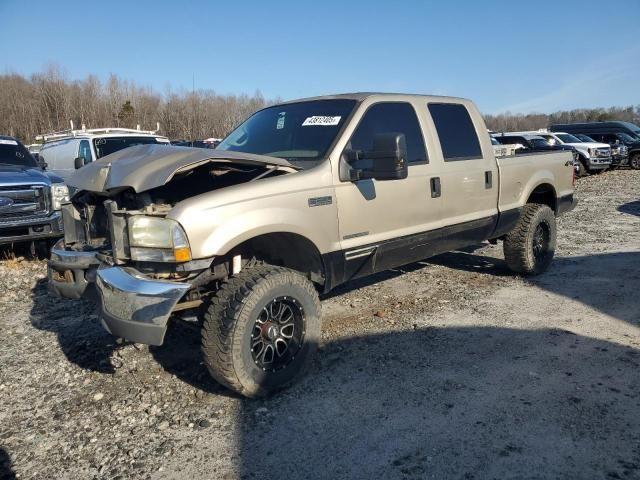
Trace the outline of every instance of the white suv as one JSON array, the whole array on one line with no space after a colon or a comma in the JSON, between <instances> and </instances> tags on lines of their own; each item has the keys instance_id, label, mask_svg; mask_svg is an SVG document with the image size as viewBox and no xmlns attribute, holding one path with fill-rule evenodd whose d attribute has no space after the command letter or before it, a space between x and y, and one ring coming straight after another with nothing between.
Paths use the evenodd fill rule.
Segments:
<instances>
[{"instance_id":1,"label":"white suv","mask_svg":"<svg viewBox=\"0 0 640 480\"><path fill-rule=\"evenodd\" d=\"M36 138L44 142L39 154L40 160L46 163L49 170L65 179L77 169L102 157L131 146L143 144L160 144L169 145L168 138L157 134L156 131L144 131L137 129L114 128L88 129L70 130L49 134L42 135Z\"/></svg>"}]
</instances>

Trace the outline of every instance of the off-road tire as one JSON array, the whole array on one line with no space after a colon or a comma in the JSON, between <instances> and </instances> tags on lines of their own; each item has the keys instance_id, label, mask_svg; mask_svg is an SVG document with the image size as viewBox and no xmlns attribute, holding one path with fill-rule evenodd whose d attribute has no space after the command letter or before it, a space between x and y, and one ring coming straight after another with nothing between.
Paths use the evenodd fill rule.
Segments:
<instances>
[{"instance_id":1,"label":"off-road tire","mask_svg":"<svg viewBox=\"0 0 640 480\"><path fill-rule=\"evenodd\" d=\"M628 161L629 166L633 169L640 169L640 153L634 153L629 159L629 163Z\"/></svg>"},{"instance_id":2,"label":"off-road tire","mask_svg":"<svg viewBox=\"0 0 640 480\"><path fill-rule=\"evenodd\" d=\"M303 374L309 366L318 346L321 327L321 309L317 291L311 281L295 271L281 267L263 264L243 269L239 274L228 279L205 303L203 308L202 347L206 366L215 380L230 389L246 397L262 397L287 387ZM302 342L289 364L276 371L265 371L252 356L252 336L257 320L267 305L282 297L294 301L303 314Z\"/></svg>"},{"instance_id":3,"label":"off-road tire","mask_svg":"<svg viewBox=\"0 0 640 480\"><path fill-rule=\"evenodd\" d=\"M514 272L526 275L537 275L547 270L553 258L556 244L556 221L554 213L547 205L539 204L526 204L515 227L505 238L503 244L504 255L507 266ZM540 227L543 237L543 244L541 249L535 249L537 236L540 232Z\"/></svg>"}]
</instances>

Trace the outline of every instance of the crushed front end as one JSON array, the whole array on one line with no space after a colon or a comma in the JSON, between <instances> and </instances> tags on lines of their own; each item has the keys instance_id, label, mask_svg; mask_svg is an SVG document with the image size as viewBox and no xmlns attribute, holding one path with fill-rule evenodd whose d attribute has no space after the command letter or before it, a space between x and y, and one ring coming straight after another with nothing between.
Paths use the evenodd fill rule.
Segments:
<instances>
[{"instance_id":1,"label":"crushed front end","mask_svg":"<svg viewBox=\"0 0 640 480\"><path fill-rule=\"evenodd\" d=\"M133 341L153 345L162 345L170 315L174 310L198 304L197 289L193 289L194 281L203 274L208 275L211 259L192 261L188 240L182 228L176 221L165 218L172 205L152 202L150 195L138 195L130 190L112 196L83 192L73 198L73 202L63 205L62 212L65 236L53 247L48 267L49 292L53 295L69 298L91 298L96 300L103 325L111 334ZM187 295L192 289L195 297Z\"/></svg>"}]
</instances>

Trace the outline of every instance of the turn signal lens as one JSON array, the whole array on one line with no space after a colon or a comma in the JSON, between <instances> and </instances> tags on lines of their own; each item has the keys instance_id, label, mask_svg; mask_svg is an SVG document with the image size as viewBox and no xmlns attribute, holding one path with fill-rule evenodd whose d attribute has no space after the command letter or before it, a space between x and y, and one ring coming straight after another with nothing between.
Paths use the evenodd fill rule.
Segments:
<instances>
[{"instance_id":1,"label":"turn signal lens","mask_svg":"<svg viewBox=\"0 0 640 480\"><path fill-rule=\"evenodd\" d=\"M181 248L176 248L174 249L174 253L175 261L178 262L186 262L191 260L191 253L189 248L187 247L179 247Z\"/></svg>"}]
</instances>

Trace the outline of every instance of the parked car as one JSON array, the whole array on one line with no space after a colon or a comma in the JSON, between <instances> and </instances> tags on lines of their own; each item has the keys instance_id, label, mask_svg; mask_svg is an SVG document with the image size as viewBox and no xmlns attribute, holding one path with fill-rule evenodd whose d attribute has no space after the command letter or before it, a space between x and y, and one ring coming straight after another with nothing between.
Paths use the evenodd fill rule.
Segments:
<instances>
[{"instance_id":1,"label":"parked car","mask_svg":"<svg viewBox=\"0 0 640 480\"><path fill-rule=\"evenodd\" d=\"M68 178L74 171L96 160L125 148L142 144L169 144L169 140L153 131L144 131L135 129L115 128L71 130L38 136L44 143L39 152L40 159L48 164L50 170L64 179Z\"/></svg>"},{"instance_id":2,"label":"parked car","mask_svg":"<svg viewBox=\"0 0 640 480\"><path fill-rule=\"evenodd\" d=\"M533 132L524 132L527 133L538 135L544 138L552 145L567 145L575 148L579 155L580 169L579 175L582 176L587 172L592 173L603 171L612 165L612 161L611 148L608 144L595 142L589 143L584 142L568 133L562 132L551 132L543 129Z\"/></svg>"},{"instance_id":3,"label":"parked car","mask_svg":"<svg viewBox=\"0 0 640 480\"><path fill-rule=\"evenodd\" d=\"M612 145L621 144L626 146L628 150L628 165L635 169L640 169L640 127L630 122L612 121L608 122L600 122L565 124L554 124L549 127L549 131L561 131L573 134L578 133L587 135L597 141Z\"/></svg>"},{"instance_id":4,"label":"parked car","mask_svg":"<svg viewBox=\"0 0 640 480\"><path fill-rule=\"evenodd\" d=\"M618 141L614 141L613 143L601 142L602 143L609 144L611 151L612 165L623 166L628 164L628 147ZM593 143L597 141L587 135L577 133L572 135L581 141L587 143Z\"/></svg>"},{"instance_id":5,"label":"parked car","mask_svg":"<svg viewBox=\"0 0 640 480\"><path fill-rule=\"evenodd\" d=\"M102 323L113 335L152 345L163 344L171 312L200 308L204 358L209 371L221 383L245 396L262 396L287 386L305 370L320 341L320 306L318 292L328 292L348 281L486 240L503 240L506 263L512 271L527 275L542 274L552 262L556 241L556 216L574 208L572 153L560 149L496 159L482 116L471 101L459 98L385 94L347 94L288 102L258 111L236 129L214 150L143 145L120 151L77 171L69 181L79 190L64 208L65 238L55 246L49 266L50 292L75 299L95 289Z\"/></svg>"},{"instance_id":6,"label":"parked car","mask_svg":"<svg viewBox=\"0 0 640 480\"><path fill-rule=\"evenodd\" d=\"M62 202L69 202L68 189L60 177L44 170L43 165L39 164L21 142L11 136L0 136L0 241L1 245L29 242L34 253L44 254L48 247L48 240L62 236L63 226L60 211Z\"/></svg>"}]
</instances>

